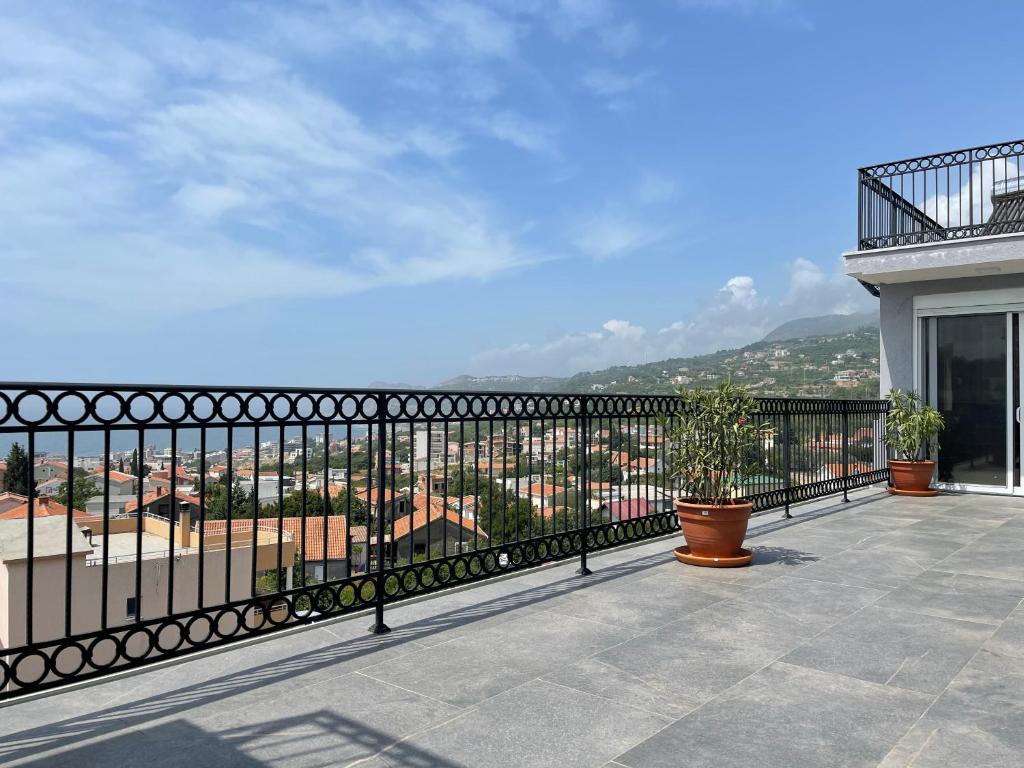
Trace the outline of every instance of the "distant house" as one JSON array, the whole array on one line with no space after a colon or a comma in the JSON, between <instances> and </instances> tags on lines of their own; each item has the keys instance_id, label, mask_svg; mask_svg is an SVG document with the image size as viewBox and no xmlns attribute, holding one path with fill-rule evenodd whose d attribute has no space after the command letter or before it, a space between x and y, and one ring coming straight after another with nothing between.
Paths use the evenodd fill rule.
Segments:
<instances>
[{"instance_id":1,"label":"distant house","mask_svg":"<svg viewBox=\"0 0 1024 768\"><path fill-rule=\"evenodd\" d=\"M171 469L152 470L146 478L148 486L148 490L153 491L159 489L165 492L169 492L171 484L170 478L171 474ZM175 468L175 482L176 490L187 490L192 488L195 482L194 480L179 463Z\"/></svg>"},{"instance_id":2,"label":"distant house","mask_svg":"<svg viewBox=\"0 0 1024 768\"><path fill-rule=\"evenodd\" d=\"M133 475L113 470L109 470L109 492L111 496L118 495L130 495L136 493L136 482L137 478ZM103 494L104 476L103 468L94 471L88 477L95 487L97 494ZM192 486L189 480L187 486L179 486L179 488L186 488Z\"/></svg>"},{"instance_id":3,"label":"distant house","mask_svg":"<svg viewBox=\"0 0 1024 768\"><path fill-rule=\"evenodd\" d=\"M532 505L536 508L543 506L548 508L565 504L567 493L565 488L557 485L546 483L533 483L525 487L520 487L519 497L529 499Z\"/></svg>"},{"instance_id":4,"label":"distant house","mask_svg":"<svg viewBox=\"0 0 1024 768\"><path fill-rule=\"evenodd\" d=\"M35 464L33 468L33 477L36 482L44 482L59 476L66 476L68 467L66 462L51 460L43 460Z\"/></svg>"},{"instance_id":5,"label":"distant house","mask_svg":"<svg viewBox=\"0 0 1024 768\"><path fill-rule=\"evenodd\" d=\"M271 534L271 542L279 527L283 533L280 540L294 542L296 556L302 563L304 559L306 575L320 582L346 578L355 572L366 571L366 527L354 526L348 531L345 515L306 515L304 525L302 516L285 517L279 521L277 517L258 518L257 530ZM226 532L226 520L209 520L204 523L204 536L219 537ZM232 534L251 534L253 527L252 519L232 520ZM375 539L371 538L370 547L375 546ZM326 537L326 551L323 545ZM282 565L290 566L290 562Z\"/></svg>"},{"instance_id":6,"label":"distant house","mask_svg":"<svg viewBox=\"0 0 1024 768\"><path fill-rule=\"evenodd\" d=\"M36 484L34 492L38 495L48 495L50 496L57 495L66 481L66 474L55 476L48 480Z\"/></svg>"},{"instance_id":7,"label":"distant house","mask_svg":"<svg viewBox=\"0 0 1024 768\"><path fill-rule=\"evenodd\" d=\"M427 555L436 550L454 553L460 551L460 541L464 550L470 543L488 539L487 533L471 518L460 516L458 511L445 507L442 498L431 497L428 506L426 494L419 493L413 496L413 514L395 518L391 533L392 558L408 560L411 552L413 557Z\"/></svg>"},{"instance_id":8,"label":"distant house","mask_svg":"<svg viewBox=\"0 0 1024 768\"><path fill-rule=\"evenodd\" d=\"M25 519L28 515L29 503L28 496L7 492L0 494L0 520L8 520ZM32 513L34 518L45 517L66 516L68 512L67 507L48 496L35 496L32 501ZM86 518L87 514L80 510L72 509L72 519Z\"/></svg>"},{"instance_id":9,"label":"distant house","mask_svg":"<svg viewBox=\"0 0 1024 768\"><path fill-rule=\"evenodd\" d=\"M822 467L818 474L818 480L830 480L844 477L844 465L839 461L838 463L829 463ZM870 473L875 469L871 464L848 462L849 476Z\"/></svg>"},{"instance_id":10,"label":"distant house","mask_svg":"<svg viewBox=\"0 0 1024 768\"><path fill-rule=\"evenodd\" d=\"M639 518L651 514L653 506L644 499L629 499L602 503L599 508L602 517L614 521L626 520Z\"/></svg>"},{"instance_id":11,"label":"distant house","mask_svg":"<svg viewBox=\"0 0 1024 768\"><path fill-rule=\"evenodd\" d=\"M170 520L172 503L170 494L159 488L144 495L142 501L142 513L158 516ZM174 504L175 510L179 515L184 512L198 510L200 500L198 496L193 496L181 491L176 491ZM137 514L139 507L137 498L125 503L124 512L130 515Z\"/></svg>"}]
</instances>

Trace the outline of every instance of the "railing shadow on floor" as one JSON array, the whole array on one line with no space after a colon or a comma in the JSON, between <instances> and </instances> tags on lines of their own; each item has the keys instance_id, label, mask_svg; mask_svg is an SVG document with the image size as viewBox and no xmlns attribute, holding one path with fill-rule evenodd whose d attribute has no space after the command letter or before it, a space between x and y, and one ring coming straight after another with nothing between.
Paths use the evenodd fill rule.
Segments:
<instances>
[{"instance_id":1,"label":"railing shadow on floor","mask_svg":"<svg viewBox=\"0 0 1024 768\"><path fill-rule=\"evenodd\" d=\"M349 718L327 709L299 715L268 719L214 733L187 720L175 719L128 731L119 731L99 740L95 740L52 754L42 755L22 765L26 768L53 766L58 759L61 765L90 766L140 765L152 749L173 748L183 762L191 759L189 752L196 755L197 764L238 768L263 768L283 759L301 764L332 765L367 759L387 749L387 763L395 768L459 768L456 764L435 753L418 748L367 723ZM267 752L273 753L274 757L260 758Z\"/></svg>"},{"instance_id":2,"label":"railing shadow on floor","mask_svg":"<svg viewBox=\"0 0 1024 768\"><path fill-rule=\"evenodd\" d=\"M0 746L0 761L22 759L58 745L62 746L140 725L146 721L175 715L197 707L281 682L289 678L329 666L352 661L368 654L402 646L444 631L485 620L593 586L640 573L673 561L670 547L665 551L601 568L585 579L569 577L541 586L532 586L520 591L394 627L390 634L357 636L313 651L225 674L215 678L121 705L110 702L99 712L70 717L56 724L35 727L6 735ZM871 495L760 526L751 531L749 538L754 538L876 502L879 496ZM762 547L762 563L780 561L786 565L799 565L810 561L804 553L779 547ZM53 695L62 696L86 695L82 691L67 690ZM148 669L149 674L171 671L167 666ZM271 642L285 643L290 635L267 639ZM228 645L223 652L243 651ZM609 549L606 554L624 550ZM412 767L421 763L409 762Z\"/></svg>"},{"instance_id":3,"label":"railing shadow on floor","mask_svg":"<svg viewBox=\"0 0 1024 768\"><path fill-rule=\"evenodd\" d=\"M395 627L386 635L363 635L295 656L276 659L270 662L125 704L108 703L102 711L72 717L55 724L34 727L6 735L0 746L0 761L20 759L56 745L64 745L137 725L152 719L171 716L209 703L226 699L328 666L352 661L368 654L402 646L441 632L501 615L591 586L636 574L672 561L672 552L666 552L608 566L584 579L570 577L542 586L533 586L520 591ZM54 696L89 695L81 690L64 690ZM292 636L286 635L266 641L284 643ZM243 647L224 646L227 651L244 652ZM161 671L158 667L150 669L150 674ZM21 702L10 705L15 712ZM33 698L22 701L29 705Z\"/></svg>"},{"instance_id":4,"label":"railing shadow on floor","mask_svg":"<svg viewBox=\"0 0 1024 768\"><path fill-rule=\"evenodd\" d=\"M747 539L751 539L785 530L801 524L832 516L841 512L846 512L875 503L887 497L881 493L873 493L847 502L837 501L836 503L801 514L795 514L790 518L781 518L772 522L757 526L748 532Z\"/></svg>"}]
</instances>

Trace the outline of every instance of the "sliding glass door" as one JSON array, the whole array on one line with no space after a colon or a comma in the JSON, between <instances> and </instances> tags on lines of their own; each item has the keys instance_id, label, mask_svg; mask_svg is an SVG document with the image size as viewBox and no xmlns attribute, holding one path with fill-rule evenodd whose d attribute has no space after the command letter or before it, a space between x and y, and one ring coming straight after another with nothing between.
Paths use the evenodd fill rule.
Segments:
<instances>
[{"instance_id":1,"label":"sliding glass door","mask_svg":"<svg viewBox=\"0 0 1024 768\"><path fill-rule=\"evenodd\" d=\"M938 457L937 480L948 487L1009 492L1018 482L1014 477L1016 435L1014 385L1018 370L1011 365L1012 313L1002 312L986 314L960 314L927 318L923 321L925 390L929 401L945 416L946 428L940 437L941 447Z\"/></svg>"}]
</instances>

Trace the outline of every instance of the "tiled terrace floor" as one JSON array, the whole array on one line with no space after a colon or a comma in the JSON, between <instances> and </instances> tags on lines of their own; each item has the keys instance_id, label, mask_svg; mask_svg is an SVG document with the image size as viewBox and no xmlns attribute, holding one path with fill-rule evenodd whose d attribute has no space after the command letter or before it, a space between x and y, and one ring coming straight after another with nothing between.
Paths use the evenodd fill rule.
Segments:
<instances>
[{"instance_id":1,"label":"tiled terrace floor","mask_svg":"<svg viewBox=\"0 0 1024 768\"><path fill-rule=\"evenodd\" d=\"M632 768L691 766L915 766L1024 766L1024 500L974 496L902 500L871 490L844 505L834 500L799 508L795 521L760 518L748 541L758 550L754 567L715 571L682 566L671 558L672 539L594 557L594 576L581 580L570 563L388 611L393 634L376 638L365 634L366 618L357 618L102 684L0 709L0 764L40 766L363 766L367 768L479 766L625 766Z\"/></svg>"}]
</instances>

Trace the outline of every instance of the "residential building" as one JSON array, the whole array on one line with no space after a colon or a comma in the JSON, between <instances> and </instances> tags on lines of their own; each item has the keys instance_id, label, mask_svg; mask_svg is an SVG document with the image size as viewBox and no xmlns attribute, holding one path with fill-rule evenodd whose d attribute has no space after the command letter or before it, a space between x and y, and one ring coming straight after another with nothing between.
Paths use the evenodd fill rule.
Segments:
<instances>
[{"instance_id":1,"label":"residential building","mask_svg":"<svg viewBox=\"0 0 1024 768\"><path fill-rule=\"evenodd\" d=\"M101 609L106 604L105 624L115 627L139 619L167 615L169 556L173 546L174 590L172 605L176 612L198 608L199 536L192 528L191 509L183 508L176 521L150 516L103 519L73 511L70 552L67 545L68 528L66 510L51 500L37 499L32 533L33 575L32 599L33 637L36 642L65 635L65 580L69 567L74 591L70 605L72 633L97 631L105 621ZM251 597L252 558L255 550L257 574L277 568L277 536L258 531L254 547L251 531L233 536L229 572L224 535L204 535L203 593L205 605L218 605L228 591L232 600ZM26 642L28 533L23 506L21 517L10 517L13 509L0 516L0 647L10 647ZM290 538L283 543L283 561L290 566L294 559L294 546ZM142 639L129 641L136 653ZM230 572L230 590L226 581Z\"/></svg>"},{"instance_id":2,"label":"residential building","mask_svg":"<svg viewBox=\"0 0 1024 768\"><path fill-rule=\"evenodd\" d=\"M858 173L858 249L844 254L846 272L880 299L880 393L894 387L918 392L944 415L947 424L938 453L937 482L941 488L1012 494L1024 493L1021 475L1022 421L1017 418L1024 394L1020 367L1024 286L1024 142L1017 141L920 157L861 168Z\"/></svg>"},{"instance_id":3,"label":"residential building","mask_svg":"<svg viewBox=\"0 0 1024 768\"><path fill-rule=\"evenodd\" d=\"M350 532L344 515L307 515L304 522L301 516L259 518L257 522L257 530L270 534L269 539L276 542L277 529L282 530L282 541L294 542L294 556L300 564L304 560L306 576L318 582L347 578L352 573L366 571L366 526L353 526ZM211 520L204 523L204 533L219 536L225 534L227 527L225 520ZM251 535L254 523L251 519L232 520L233 536L238 533L247 533ZM377 543L372 539L371 547ZM286 565L290 565L293 561L287 561Z\"/></svg>"},{"instance_id":4,"label":"residential building","mask_svg":"<svg viewBox=\"0 0 1024 768\"><path fill-rule=\"evenodd\" d=\"M428 504L426 493L418 493L413 496L413 514L395 518L391 532L392 558L408 560L411 552L412 556L426 556L436 551L445 551L453 553L470 549L472 544L488 540L487 532L476 523L472 518L461 516L458 511L444 506L443 498L431 496Z\"/></svg>"},{"instance_id":5,"label":"residential building","mask_svg":"<svg viewBox=\"0 0 1024 768\"><path fill-rule=\"evenodd\" d=\"M68 467L66 462L54 460L44 460L35 463L32 476L37 483L51 480L57 477L66 477Z\"/></svg>"},{"instance_id":6,"label":"residential building","mask_svg":"<svg viewBox=\"0 0 1024 768\"><path fill-rule=\"evenodd\" d=\"M564 487L548 483L533 483L520 489L519 494L521 498L527 498L535 508L545 507L550 508L566 504L567 492Z\"/></svg>"}]
</instances>

